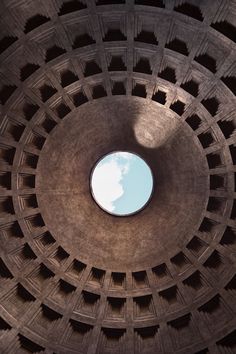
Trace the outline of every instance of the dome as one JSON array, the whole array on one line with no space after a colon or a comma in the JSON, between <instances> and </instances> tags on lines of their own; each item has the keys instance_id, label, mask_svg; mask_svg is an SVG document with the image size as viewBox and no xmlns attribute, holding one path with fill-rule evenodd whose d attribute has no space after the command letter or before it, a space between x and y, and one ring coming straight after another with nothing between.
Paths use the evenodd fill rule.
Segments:
<instances>
[{"instance_id":1,"label":"dome","mask_svg":"<svg viewBox=\"0 0 236 354\"><path fill-rule=\"evenodd\" d=\"M0 353L17 354L34 353L57 354L189 354L212 353L232 354L236 352L236 114L236 4L234 0L46 0L7 0L1 2L0 33L0 268ZM154 183L151 197L145 207L131 215L119 217L106 212L94 201L90 184L91 171L100 159L114 151L131 152L143 159L151 169Z\"/></svg>"}]
</instances>

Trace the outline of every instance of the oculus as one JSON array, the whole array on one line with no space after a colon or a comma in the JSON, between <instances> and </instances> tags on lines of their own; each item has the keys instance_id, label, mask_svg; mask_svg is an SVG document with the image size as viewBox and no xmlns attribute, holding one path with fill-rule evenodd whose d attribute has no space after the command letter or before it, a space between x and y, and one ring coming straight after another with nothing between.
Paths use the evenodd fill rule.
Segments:
<instances>
[{"instance_id":1,"label":"oculus","mask_svg":"<svg viewBox=\"0 0 236 354\"><path fill-rule=\"evenodd\" d=\"M141 157L134 153L123 151L115 151L104 156L98 161L91 172L90 185L92 195L97 204L104 210L110 214L118 216L125 216L134 214L141 210L146 206L150 199L153 191L153 177L152 172L149 166Z\"/></svg>"}]
</instances>

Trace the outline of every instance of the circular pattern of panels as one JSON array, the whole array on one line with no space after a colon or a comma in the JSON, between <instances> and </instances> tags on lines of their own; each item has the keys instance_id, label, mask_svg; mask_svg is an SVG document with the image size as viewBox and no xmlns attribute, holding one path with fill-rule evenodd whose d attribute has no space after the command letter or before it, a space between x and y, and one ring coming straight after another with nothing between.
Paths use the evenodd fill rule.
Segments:
<instances>
[{"instance_id":1,"label":"circular pattern of panels","mask_svg":"<svg viewBox=\"0 0 236 354\"><path fill-rule=\"evenodd\" d=\"M235 46L235 19L236 7L234 1L204 1L199 5L197 1L144 0L82 0L28 1L8 1L2 4L0 51L1 55L0 86L1 139L0 144L0 243L0 346L4 353L90 353L233 353L236 347L235 336L235 306L236 278L235 272L236 218L236 194L235 83L236 79ZM74 255L48 226L40 206L37 186L38 164L46 146L60 127L77 113L101 102L114 102L122 99L137 103L137 107L146 104L156 107L178 122L181 144L181 132L188 131L192 141L204 163L198 179L205 189L205 204L195 226L178 248L168 248L163 259L145 267L101 267L94 263L92 258L85 260L83 254ZM153 140L137 133L137 141L147 150L154 150ZM144 122L140 129L152 134L152 126ZM191 217L193 208L185 211Z\"/></svg>"}]
</instances>

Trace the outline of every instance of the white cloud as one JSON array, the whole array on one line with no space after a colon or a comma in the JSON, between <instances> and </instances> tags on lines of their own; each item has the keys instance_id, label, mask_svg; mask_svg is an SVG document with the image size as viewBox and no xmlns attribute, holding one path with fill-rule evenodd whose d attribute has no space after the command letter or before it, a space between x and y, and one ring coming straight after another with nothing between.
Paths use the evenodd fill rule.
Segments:
<instances>
[{"instance_id":1,"label":"white cloud","mask_svg":"<svg viewBox=\"0 0 236 354\"><path fill-rule=\"evenodd\" d=\"M128 160L130 160L134 158L134 155L132 153L126 152L117 152L112 155L114 158L122 158Z\"/></svg>"},{"instance_id":2,"label":"white cloud","mask_svg":"<svg viewBox=\"0 0 236 354\"><path fill-rule=\"evenodd\" d=\"M114 211L115 207L113 203L124 194L124 190L121 182L125 174L127 174L129 170L129 165L130 155L124 152L123 152L113 154L107 162L100 162L95 169L93 173L92 180L92 187L93 193L96 199L101 206L109 211ZM127 162L121 160L125 159Z\"/></svg>"}]
</instances>

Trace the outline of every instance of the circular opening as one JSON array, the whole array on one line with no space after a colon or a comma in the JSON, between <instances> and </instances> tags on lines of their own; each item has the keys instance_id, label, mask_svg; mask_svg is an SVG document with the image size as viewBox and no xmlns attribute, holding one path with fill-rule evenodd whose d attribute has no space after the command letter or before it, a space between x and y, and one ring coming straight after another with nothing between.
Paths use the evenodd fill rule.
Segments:
<instances>
[{"instance_id":1,"label":"circular opening","mask_svg":"<svg viewBox=\"0 0 236 354\"><path fill-rule=\"evenodd\" d=\"M153 176L150 168L142 158L136 154L124 151L117 151L108 154L98 161L92 171L91 176L91 189L93 197L97 204L104 210L112 215L123 216L136 213L144 208L150 199L153 189Z\"/></svg>"}]
</instances>

